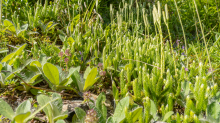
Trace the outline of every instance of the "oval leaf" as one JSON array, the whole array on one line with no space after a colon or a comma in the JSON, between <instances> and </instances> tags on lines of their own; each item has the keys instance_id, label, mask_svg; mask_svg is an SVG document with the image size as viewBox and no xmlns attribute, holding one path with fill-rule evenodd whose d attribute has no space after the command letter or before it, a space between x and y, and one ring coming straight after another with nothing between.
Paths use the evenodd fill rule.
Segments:
<instances>
[{"instance_id":1,"label":"oval leaf","mask_svg":"<svg viewBox=\"0 0 220 123\"><path fill-rule=\"evenodd\" d=\"M137 108L131 112L132 114L131 113L132 121L132 122L136 122L136 121L142 113L142 109L144 108L139 107Z\"/></svg>"},{"instance_id":2,"label":"oval leaf","mask_svg":"<svg viewBox=\"0 0 220 123\"><path fill-rule=\"evenodd\" d=\"M75 108L75 112L77 116L80 121L83 121L86 116L86 112L82 109L77 107Z\"/></svg>"},{"instance_id":3,"label":"oval leaf","mask_svg":"<svg viewBox=\"0 0 220 123\"><path fill-rule=\"evenodd\" d=\"M50 63L45 63L43 67L43 71L46 76L50 81L51 83L55 85L59 85L59 72L57 68L57 67Z\"/></svg>"},{"instance_id":4,"label":"oval leaf","mask_svg":"<svg viewBox=\"0 0 220 123\"><path fill-rule=\"evenodd\" d=\"M4 19L4 26L8 28L8 30L14 33L16 32L15 26L14 26L12 22L6 19L5 21Z\"/></svg>"},{"instance_id":5,"label":"oval leaf","mask_svg":"<svg viewBox=\"0 0 220 123\"><path fill-rule=\"evenodd\" d=\"M16 111L16 115L17 115L21 114L26 113L29 111L30 111L31 107L31 102L28 100L27 100L23 102L17 107Z\"/></svg>"},{"instance_id":6,"label":"oval leaf","mask_svg":"<svg viewBox=\"0 0 220 123\"><path fill-rule=\"evenodd\" d=\"M125 108L127 107L128 109L129 105L129 97L124 97L126 98L121 99L117 105L113 116L113 121L121 122L121 121L125 119Z\"/></svg>"},{"instance_id":7,"label":"oval leaf","mask_svg":"<svg viewBox=\"0 0 220 123\"><path fill-rule=\"evenodd\" d=\"M172 111L170 111L166 113L162 121L164 121L164 122L173 114L175 113Z\"/></svg>"},{"instance_id":8,"label":"oval leaf","mask_svg":"<svg viewBox=\"0 0 220 123\"><path fill-rule=\"evenodd\" d=\"M15 116L14 121L15 119L16 123L24 123L24 120L30 116L31 112L29 111L30 112L20 114Z\"/></svg>"},{"instance_id":9,"label":"oval leaf","mask_svg":"<svg viewBox=\"0 0 220 123\"><path fill-rule=\"evenodd\" d=\"M12 120L14 116L14 112L12 108L11 108L9 104L2 99L0 99L0 114L11 120Z\"/></svg>"},{"instance_id":10,"label":"oval leaf","mask_svg":"<svg viewBox=\"0 0 220 123\"><path fill-rule=\"evenodd\" d=\"M84 89L83 88L84 92L86 90L94 84L97 80L96 78L95 80L95 78L97 74L97 67L96 67L92 69L87 77L85 82Z\"/></svg>"}]
</instances>

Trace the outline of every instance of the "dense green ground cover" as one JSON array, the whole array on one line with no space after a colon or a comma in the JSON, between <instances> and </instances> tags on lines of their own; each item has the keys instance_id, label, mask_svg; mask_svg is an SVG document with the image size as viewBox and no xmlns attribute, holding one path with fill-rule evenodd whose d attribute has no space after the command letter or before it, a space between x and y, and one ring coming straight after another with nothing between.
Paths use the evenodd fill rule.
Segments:
<instances>
[{"instance_id":1,"label":"dense green ground cover","mask_svg":"<svg viewBox=\"0 0 220 123\"><path fill-rule=\"evenodd\" d=\"M160 1L148 0L54 0L47 1L41 0L37 2L30 0L17 1L13 0L2 0L1 7L0 60L0 75L1 97L10 98L16 93L21 100L23 94L31 94L33 98L23 101L15 110L10 107L11 102L6 103L3 99L0 99L0 113L5 119L20 123L37 120L34 116L43 109L49 123L59 122L63 123L68 116L68 112L62 112L62 100L68 95L68 100L73 100L73 96L78 98L83 97L85 104L89 106L89 110L84 110L79 107L75 108L75 115L71 116L72 122L83 122L92 123L91 120L100 123L131 123L136 122L145 123L157 121L162 121L175 123L186 122L184 123L193 122L197 123L204 122L216 123L220 122L220 88L220 2L216 0L164 0ZM114 109L109 108L106 97L110 93L110 104ZM91 100L91 95L99 95L95 101ZM13 103L18 100L12 100Z\"/></svg>"}]
</instances>

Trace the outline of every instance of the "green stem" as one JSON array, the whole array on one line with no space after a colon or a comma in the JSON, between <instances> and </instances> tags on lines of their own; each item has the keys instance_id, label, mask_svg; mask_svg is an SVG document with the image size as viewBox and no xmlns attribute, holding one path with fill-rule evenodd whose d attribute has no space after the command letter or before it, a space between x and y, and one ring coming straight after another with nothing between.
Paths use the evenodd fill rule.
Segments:
<instances>
[{"instance_id":1,"label":"green stem","mask_svg":"<svg viewBox=\"0 0 220 123\"><path fill-rule=\"evenodd\" d=\"M174 0L176 9L178 14L179 19L183 33L185 45L186 54L187 56L186 55L187 63L187 69L188 67L188 52L186 40L185 33L181 19L178 7L176 1L177 0Z\"/></svg>"},{"instance_id":2,"label":"green stem","mask_svg":"<svg viewBox=\"0 0 220 123\"><path fill-rule=\"evenodd\" d=\"M210 58L208 50L206 41L205 37L204 32L200 18L198 10L197 5L195 0L193 0L195 5L195 7L197 14L200 26L203 37L203 38L205 45L206 50L208 57L209 62L211 70L212 70L212 67ZM213 83L214 85L214 82Z\"/></svg>"}]
</instances>

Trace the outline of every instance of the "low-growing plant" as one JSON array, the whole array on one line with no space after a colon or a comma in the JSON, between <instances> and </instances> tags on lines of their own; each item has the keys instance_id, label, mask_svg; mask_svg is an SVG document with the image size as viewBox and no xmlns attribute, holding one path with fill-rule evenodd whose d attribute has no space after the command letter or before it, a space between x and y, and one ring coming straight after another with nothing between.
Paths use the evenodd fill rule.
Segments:
<instances>
[{"instance_id":1,"label":"low-growing plant","mask_svg":"<svg viewBox=\"0 0 220 123\"><path fill-rule=\"evenodd\" d=\"M16 108L15 113L13 110L7 102L6 102L2 99L0 99L0 108L1 106L0 112L3 116L9 119L13 122L16 123L25 123L29 121L34 118L34 116L42 110L44 111L47 116L49 123L53 123L56 121L62 122L58 120L64 119L68 116L67 112L62 113L62 100L59 94L54 93L53 95L52 93L52 98L48 97L49 96L41 95L37 96L37 100L40 106L41 107L33 112L32 113L31 104L31 99L23 102Z\"/></svg>"}]
</instances>

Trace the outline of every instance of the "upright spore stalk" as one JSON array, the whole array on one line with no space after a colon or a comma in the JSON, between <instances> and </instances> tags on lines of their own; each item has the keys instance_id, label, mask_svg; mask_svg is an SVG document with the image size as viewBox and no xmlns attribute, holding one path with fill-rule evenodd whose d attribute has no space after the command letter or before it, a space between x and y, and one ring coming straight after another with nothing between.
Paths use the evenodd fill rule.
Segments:
<instances>
[{"instance_id":1,"label":"upright spore stalk","mask_svg":"<svg viewBox=\"0 0 220 123\"><path fill-rule=\"evenodd\" d=\"M185 45L186 55L188 55L187 43L186 40L185 33L182 22L181 17L179 11L179 9L177 5L176 0L174 0L175 5L178 15L181 26L183 33ZM188 67L188 56L186 56L187 62L187 69Z\"/></svg>"}]
</instances>

